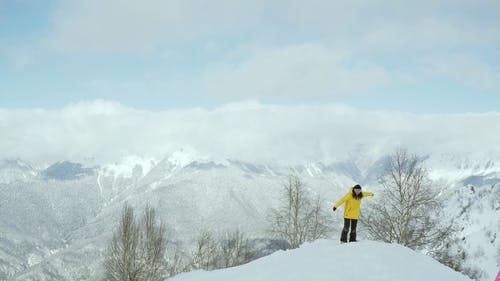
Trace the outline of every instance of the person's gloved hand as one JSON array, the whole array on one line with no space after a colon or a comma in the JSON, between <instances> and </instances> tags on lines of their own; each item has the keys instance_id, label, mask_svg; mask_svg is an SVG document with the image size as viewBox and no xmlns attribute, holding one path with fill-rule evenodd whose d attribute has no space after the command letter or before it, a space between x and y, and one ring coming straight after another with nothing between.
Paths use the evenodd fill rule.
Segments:
<instances>
[{"instance_id":1,"label":"person's gloved hand","mask_svg":"<svg viewBox=\"0 0 500 281\"><path fill-rule=\"evenodd\" d=\"M333 209L334 213L335 212L337 208L334 206Z\"/></svg>"}]
</instances>

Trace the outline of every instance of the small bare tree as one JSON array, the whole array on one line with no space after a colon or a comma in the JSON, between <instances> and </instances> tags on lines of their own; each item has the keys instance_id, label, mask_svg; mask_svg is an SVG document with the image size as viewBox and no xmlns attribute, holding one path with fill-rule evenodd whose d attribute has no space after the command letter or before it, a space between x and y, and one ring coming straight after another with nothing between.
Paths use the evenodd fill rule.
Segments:
<instances>
[{"instance_id":1,"label":"small bare tree","mask_svg":"<svg viewBox=\"0 0 500 281\"><path fill-rule=\"evenodd\" d=\"M125 204L122 211L120 223L116 230L114 231L112 239L105 255L104 266L105 271L103 280L108 281L158 281L164 274L164 257L166 245L164 226L157 223L154 209L149 206L145 208L144 216L142 220L138 222L134 215L134 210L130 205Z\"/></svg>"},{"instance_id":2,"label":"small bare tree","mask_svg":"<svg viewBox=\"0 0 500 281\"><path fill-rule=\"evenodd\" d=\"M240 265L248 262L252 257L252 251L251 251L248 239L238 230L237 231L231 232L226 233L224 238L221 242L220 249L221 263L222 261L221 267L226 268Z\"/></svg>"},{"instance_id":3,"label":"small bare tree","mask_svg":"<svg viewBox=\"0 0 500 281\"><path fill-rule=\"evenodd\" d=\"M329 223L328 218L324 211L322 207L322 199L318 196L311 207L309 219L308 224L310 225L308 228L308 240L315 240L328 237L331 231L331 226L330 228L331 223Z\"/></svg>"},{"instance_id":4,"label":"small bare tree","mask_svg":"<svg viewBox=\"0 0 500 281\"><path fill-rule=\"evenodd\" d=\"M141 267L138 260L138 257L139 228L135 220L133 208L127 204L123 208L120 223L117 229L114 233L106 254L104 264L105 272L104 281L134 281L139 280L138 277L140 275Z\"/></svg>"},{"instance_id":5,"label":"small bare tree","mask_svg":"<svg viewBox=\"0 0 500 281\"><path fill-rule=\"evenodd\" d=\"M284 185L283 193L281 198L282 204L276 209L272 209L269 217L270 225L270 233L276 237L283 239L289 242L292 248L298 248L303 242L327 237L329 230L327 220L327 216L321 207L321 199L313 200L307 192L304 184L298 176L290 175L288 180Z\"/></svg>"},{"instance_id":6,"label":"small bare tree","mask_svg":"<svg viewBox=\"0 0 500 281\"><path fill-rule=\"evenodd\" d=\"M218 246L216 241L213 236L210 232L203 232L196 242L196 246L194 251L192 255L192 260L191 265L194 269L198 269L211 270L218 268L218 261L219 257Z\"/></svg>"},{"instance_id":7,"label":"small bare tree","mask_svg":"<svg viewBox=\"0 0 500 281\"><path fill-rule=\"evenodd\" d=\"M179 247L176 247L176 249L172 251L173 255L169 257L165 257L165 264L167 264L167 272L169 277L172 277L176 275L184 272L188 272L190 270L190 266L188 256L182 251L181 251Z\"/></svg>"},{"instance_id":8,"label":"small bare tree","mask_svg":"<svg viewBox=\"0 0 500 281\"><path fill-rule=\"evenodd\" d=\"M143 268L143 281L157 281L165 272L164 256L166 252L166 245L165 228L163 224L158 224L157 222L155 209L148 205L145 208L143 218L140 225L142 229L140 239L139 239L141 247L140 251L139 251L142 256Z\"/></svg>"},{"instance_id":9,"label":"small bare tree","mask_svg":"<svg viewBox=\"0 0 500 281\"><path fill-rule=\"evenodd\" d=\"M367 219L362 220L372 238L387 242L394 242L415 249L432 249L452 233L451 224L446 227L441 219L443 205L440 200L438 191L432 188L432 182L429 178L427 170L423 167L421 159L414 155L410 155L405 149L400 149L388 158L384 171L379 180L381 187L379 199L373 203Z\"/></svg>"}]
</instances>

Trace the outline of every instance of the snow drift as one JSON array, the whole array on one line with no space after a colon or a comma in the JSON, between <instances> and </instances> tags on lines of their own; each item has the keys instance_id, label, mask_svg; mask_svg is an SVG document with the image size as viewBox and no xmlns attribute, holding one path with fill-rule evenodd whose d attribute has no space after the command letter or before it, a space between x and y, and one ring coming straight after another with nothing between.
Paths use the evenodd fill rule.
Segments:
<instances>
[{"instance_id":1,"label":"snow drift","mask_svg":"<svg viewBox=\"0 0 500 281\"><path fill-rule=\"evenodd\" d=\"M247 281L296 281L350 281L354 280L373 281L433 281L472 281L468 277L452 270L431 258L399 245L368 241L339 245L337 241L325 240L321 240L306 244L298 249L278 252L245 265L216 271L198 271L182 274L165 281L227 281L232 280Z\"/></svg>"}]
</instances>

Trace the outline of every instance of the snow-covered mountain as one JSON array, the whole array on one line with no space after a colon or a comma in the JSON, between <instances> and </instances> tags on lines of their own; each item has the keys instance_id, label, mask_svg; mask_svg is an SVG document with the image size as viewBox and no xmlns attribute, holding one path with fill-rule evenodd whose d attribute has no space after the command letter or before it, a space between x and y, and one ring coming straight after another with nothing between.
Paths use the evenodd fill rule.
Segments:
<instances>
[{"instance_id":1,"label":"snow-covered mountain","mask_svg":"<svg viewBox=\"0 0 500 281\"><path fill-rule=\"evenodd\" d=\"M500 270L500 186L487 184L478 186L468 184L465 186L457 186L451 195L446 207L448 219L452 218L456 226L460 228L463 243L466 265L473 270L477 270L483 280L493 280L496 271Z\"/></svg>"},{"instance_id":2,"label":"snow-covered mountain","mask_svg":"<svg viewBox=\"0 0 500 281\"><path fill-rule=\"evenodd\" d=\"M18 159L0 159L0 183L11 183L16 181L20 181L27 182L34 178L37 174L34 168L29 164L22 161Z\"/></svg>"},{"instance_id":3,"label":"snow-covered mountain","mask_svg":"<svg viewBox=\"0 0 500 281\"><path fill-rule=\"evenodd\" d=\"M372 281L398 281L402 280L411 281L471 281L471 279L440 264L431 258L399 245L367 241L342 245L330 240L319 240L314 242L302 245L299 249L277 252L271 255L241 266L209 272L203 271L197 271L179 275L164 281L213 281L228 280L251 281L299 281L303 280L316 281L328 281L332 280L345 281L357 280Z\"/></svg>"},{"instance_id":4,"label":"snow-covered mountain","mask_svg":"<svg viewBox=\"0 0 500 281\"><path fill-rule=\"evenodd\" d=\"M383 167L384 157L368 157L362 154L354 155L346 161L333 163L311 163L287 166L269 163L254 163L201 156L191 150L183 150L159 160L132 156L116 163L100 166L63 161L41 168L26 164L19 160L5 160L0 163L0 274L0 280L95 280L100 273L103 251L117 222L124 201L139 209L149 203L156 207L159 215L168 225L171 239L188 245L204 230L219 232L238 229L254 238L266 237L268 209L277 205L283 182L289 174L296 174L305 182L312 193L322 196L326 210L354 183L359 183L376 192L377 186L376 180ZM434 155L425 160L432 176L448 194L449 213L462 225L467 248L473 258L468 261L484 271L484 281L492 278L494 267L499 268L500 243L499 200L500 167L494 159L475 160L451 155ZM340 228L340 217L334 218L336 228Z\"/></svg>"}]
</instances>

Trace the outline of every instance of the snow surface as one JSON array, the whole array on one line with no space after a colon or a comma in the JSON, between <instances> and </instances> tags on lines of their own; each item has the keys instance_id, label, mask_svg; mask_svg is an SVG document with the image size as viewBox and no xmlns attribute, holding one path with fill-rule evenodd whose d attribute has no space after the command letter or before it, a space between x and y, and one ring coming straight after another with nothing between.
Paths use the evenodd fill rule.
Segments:
<instances>
[{"instance_id":1,"label":"snow surface","mask_svg":"<svg viewBox=\"0 0 500 281\"><path fill-rule=\"evenodd\" d=\"M242 266L213 271L198 271L182 274L166 280L171 281L258 281L262 280L277 281L351 281L355 280L372 281L434 281L471 281L468 277L452 270L431 258L400 245L369 241L364 241L356 243L340 244L336 241L326 240L320 240L305 244L298 249L278 252Z\"/></svg>"}]
</instances>

